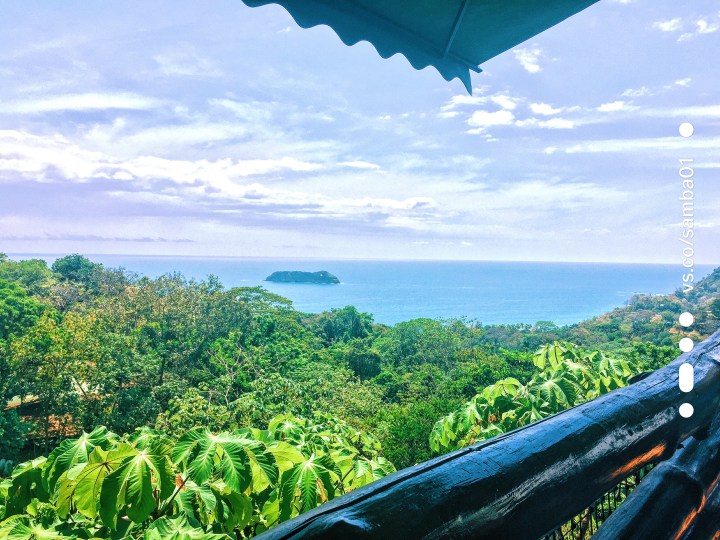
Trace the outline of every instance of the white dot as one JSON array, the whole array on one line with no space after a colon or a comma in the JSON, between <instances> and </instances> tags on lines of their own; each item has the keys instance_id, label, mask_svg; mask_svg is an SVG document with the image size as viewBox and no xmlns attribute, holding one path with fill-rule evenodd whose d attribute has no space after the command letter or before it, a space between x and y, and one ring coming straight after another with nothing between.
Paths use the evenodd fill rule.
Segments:
<instances>
[{"instance_id":1,"label":"white dot","mask_svg":"<svg viewBox=\"0 0 720 540\"><path fill-rule=\"evenodd\" d=\"M683 312L679 317L679 322L682 326L687 327L691 327L694 322L694 317L691 313L687 312Z\"/></svg>"},{"instance_id":2,"label":"white dot","mask_svg":"<svg viewBox=\"0 0 720 540\"><path fill-rule=\"evenodd\" d=\"M684 403L680 405L679 410L679 414L684 418L689 418L694 414L694 410L693 406L689 403Z\"/></svg>"},{"instance_id":3,"label":"white dot","mask_svg":"<svg viewBox=\"0 0 720 540\"><path fill-rule=\"evenodd\" d=\"M680 350L684 352L689 352L693 350L694 344L693 340L690 338L685 337L680 340L679 345Z\"/></svg>"},{"instance_id":4,"label":"white dot","mask_svg":"<svg viewBox=\"0 0 720 540\"><path fill-rule=\"evenodd\" d=\"M681 136L686 138L692 136L694 132L694 127L691 123L687 122L683 122L679 127L679 132Z\"/></svg>"}]
</instances>

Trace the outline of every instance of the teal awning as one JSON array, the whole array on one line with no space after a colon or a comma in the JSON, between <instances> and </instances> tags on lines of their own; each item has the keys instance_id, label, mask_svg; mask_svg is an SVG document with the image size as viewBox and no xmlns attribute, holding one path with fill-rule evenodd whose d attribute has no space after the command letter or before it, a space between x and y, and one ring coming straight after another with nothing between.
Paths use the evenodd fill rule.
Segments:
<instances>
[{"instance_id":1,"label":"teal awning","mask_svg":"<svg viewBox=\"0 0 720 540\"><path fill-rule=\"evenodd\" d=\"M242 0L247 6L255 7L272 3L282 5L302 28L307 28L323 24L330 26L347 46L363 40L370 42L384 59L398 53L402 53L417 70L433 65L447 81L458 77L471 92L470 71L480 72L479 64L534 36L593 4L596 0L341 0Z\"/></svg>"}]
</instances>

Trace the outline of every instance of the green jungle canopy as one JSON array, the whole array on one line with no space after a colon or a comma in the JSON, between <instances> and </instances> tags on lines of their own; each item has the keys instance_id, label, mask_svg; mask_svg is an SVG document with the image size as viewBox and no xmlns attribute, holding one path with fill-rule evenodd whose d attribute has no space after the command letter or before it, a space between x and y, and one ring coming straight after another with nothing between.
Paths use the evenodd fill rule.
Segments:
<instances>
[{"instance_id":1,"label":"green jungle canopy","mask_svg":"<svg viewBox=\"0 0 720 540\"><path fill-rule=\"evenodd\" d=\"M370 42L384 59L398 53L402 53L416 70L433 65L447 81L458 77L471 93L470 70L480 72L479 64L538 34L591 5L598 0L341 0L242 0L247 6L255 7L274 3L283 6L301 27L306 28L324 24L332 28L346 45L353 45L362 40Z\"/></svg>"}]
</instances>

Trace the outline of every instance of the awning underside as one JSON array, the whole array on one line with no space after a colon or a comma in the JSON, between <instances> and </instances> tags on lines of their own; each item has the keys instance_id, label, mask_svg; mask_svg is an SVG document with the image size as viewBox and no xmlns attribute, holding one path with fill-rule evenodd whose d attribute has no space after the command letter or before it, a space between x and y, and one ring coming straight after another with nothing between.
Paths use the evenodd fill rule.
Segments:
<instances>
[{"instance_id":1,"label":"awning underside","mask_svg":"<svg viewBox=\"0 0 720 540\"><path fill-rule=\"evenodd\" d=\"M470 93L471 89L470 71L480 72L480 64L541 32L593 4L596 0L369 0L242 0L246 5L253 7L275 3L284 7L301 27L308 28L323 24L330 26L345 44L351 46L362 40L370 42L384 59L399 53L403 54L417 70L433 65L447 81L458 77Z\"/></svg>"}]
</instances>

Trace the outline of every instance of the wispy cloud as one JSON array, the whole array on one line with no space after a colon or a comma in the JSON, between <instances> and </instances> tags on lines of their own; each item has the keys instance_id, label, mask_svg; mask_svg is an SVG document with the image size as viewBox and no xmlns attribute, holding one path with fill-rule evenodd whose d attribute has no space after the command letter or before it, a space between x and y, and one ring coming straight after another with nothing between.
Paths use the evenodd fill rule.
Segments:
<instances>
[{"instance_id":1,"label":"wispy cloud","mask_svg":"<svg viewBox=\"0 0 720 540\"><path fill-rule=\"evenodd\" d=\"M674 137L663 137L632 139L612 139L589 141L567 147L564 151L568 153L594 153L615 152L622 153L644 151L664 152L668 150L709 149L715 150L720 148L720 138L716 137L701 139L685 139L676 136Z\"/></svg>"},{"instance_id":2,"label":"wispy cloud","mask_svg":"<svg viewBox=\"0 0 720 540\"><path fill-rule=\"evenodd\" d=\"M673 33L682 32L676 40L679 42L690 40L702 35L716 33L720 28L720 11L710 16L701 17L695 20L694 24L679 17L666 20L657 21L652 24L652 27L664 32ZM684 31L689 25L691 30Z\"/></svg>"},{"instance_id":3,"label":"wispy cloud","mask_svg":"<svg viewBox=\"0 0 720 540\"><path fill-rule=\"evenodd\" d=\"M158 65L159 72L166 76L199 78L214 77L222 76L222 72L215 64L212 60L199 54L193 46L188 43L180 43L174 44L171 50L154 55L153 59Z\"/></svg>"},{"instance_id":4,"label":"wispy cloud","mask_svg":"<svg viewBox=\"0 0 720 540\"><path fill-rule=\"evenodd\" d=\"M422 229L438 219L438 206L431 196L381 197L371 195L339 196L274 186L270 175L289 173L315 173L325 165L291 158L236 160L227 158L218 160L187 160L145 156L122 160L99 152L84 149L63 137L47 137L16 131L0 131L0 183L13 184L19 181L53 184L93 185L94 198L100 194L147 208L158 206L166 209L174 207L216 219L240 214L247 219L286 224L295 220L324 220L340 222L369 221L379 227L406 227L412 229ZM342 167L360 171L377 170L379 166L369 162L357 160L337 163Z\"/></svg>"},{"instance_id":5,"label":"wispy cloud","mask_svg":"<svg viewBox=\"0 0 720 540\"><path fill-rule=\"evenodd\" d=\"M543 53L539 47L533 47L529 48L522 48L513 50L516 59L527 72L532 73L537 73L541 71L541 67L539 61Z\"/></svg>"},{"instance_id":6,"label":"wispy cloud","mask_svg":"<svg viewBox=\"0 0 720 540\"><path fill-rule=\"evenodd\" d=\"M673 19L653 22L652 27L661 31L666 32L675 32L679 30L683 27L683 23L682 18L675 18Z\"/></svg>"},{"instance_id":7,"label":"wispy cloud","mask_svg":"<svg viewBox=\"0 0 720 540\"><path fill-rule=\"evenodd\" d=\"M129 92L108 92L106 93L92 93L68 94L40 97L15 101L11 101L0 104L0 113L13 114L34 114L65 111L121 110L148 110L162 106L164 102L158 99Z\"/></svg>"},{"instance_id":8,"label":"wispy cloud","mask_svg":"<svg viewBox=\"0 0 720 540\"><path fill-rule=\"evenodd\" d=\"M452 96L450 100L441 106L441 111L445 112L452 111L463 106L470 106L481 105L487 102L488 98L487 96L479 95L466 95L462 94L458 95Z\"/></svg>"},{"instance_id":9,"label":"wispy cloud","mask_svg":"<svg viewBox=\"0 0 720 540\"><path fill-rule=\"evenodd\" d=\"M497 94L490 97L490 100L502 108L508 110L512 110L516 109L518 104L522 100L503 94Z\"/></svg>"},{"instance_id":10,"label":"wispy cloud","mask_svg":"<svg viewBox=\"0 0 720 540\"><path fill-rule=\"evenodd\" d=\"M546 103L531 103L529 106L530 110L535 114L547 116L558 114L562 112L566 109L563 107L553 107Z\"/></svg>"},{"instance_id":11,"label":"wispy cloud","mask_svg":"<svg viewBox=\"0 0 720 540\"><path fill-rule=\"evenodd\" d=\"M680 42L695 38L701 35L714 33L720 30L720 12L718 14L710 18L701 18L696 21L694 29L688 32L681 34L678 38L678 42Z\"/></svg>"},{"instance_id":12,"label":"wispy cloud","mask_svg":"<svg viewBox=\"0 0 720 540\"><path fill-rule=\"evenodd\" d=\"M359 169L364 169L377 170L381 168L379 165L365 161L359 160L352 161L345 161L337 164L341 166Z\"/></svg>"},{"instance_id":13,"label":"wispy cloud","mask_svg":"<svg viewBox=\"0 0 720 540\"><path fill-rule=\"evenodd\" d=\"M127 160L122 160L94 151L84 149L61 136L45 137L19 131L0 131L0 171L19 174L30 174L32 178L46 181L65 180L85 182L94 178L135 179L142 181L149 179L166 178L178 183L191 184L201 181L215 187L231 184L233 179L266 174L284 170L299 172L315 171L322 167L320 163L306 162L288 156L275 159L261 159L239 160L225 159L212 161L203 159L194 161L162 158L153 156L141 156Z\"/></svg>"},{"instance_id":14,"label":"wispy cloud","mask_svg":"<svg viewBox=\"0 0 720 540\"><path fill-rule=\"evenodd\" d=\"M575 121L558 117L545 120L540 120L536 118L530 118L516 121L515 124L519 127L534 127L552 129L573 129L577 125Z\"/></svg>"},{"instance_id":15,"label":"wispy cloud","mask_svg":"<svg viewBox=\"0 0 720 540\"><path fill-rule=\"evenodd\" d=\"M57 234L45 233L40 235L0 235L0 239L4 240L19 241L59 241L82 242L121 242L162 243L193 243L193 240L186 238L173 238L138 236L108 236L89 234Z\"/></svg>"},{"instance_id":16,"label":"wispy cloud","mask_svg":"<svg viewBox=\"0 0 720 540\"><path fill-rule=\"evenodd\" d=\"M622 111L632 110L636 108L625 101L618 100L612 102L604 103L597 107L597 110L604 113Z\"/></svg>"},{"instance_id":17,"label":"wispy cloud","mask_svg":"<svg viewBox=\"0 0 720 540\"><path fill-rule=\"evenodd\" d=\"M482 110L478 110L473 112L471 116L467 120L467 124L475 129L469 131L469 133L480 134L486 127L508 125L512 124L515 118L513 113L507 110L502 110L491 112Z\"/></svg>"},{"instance_id":18,"label":"wispy cloud","mask_svg":"<svg viewBox=\"0 0 720 540\"><path fill-rule=\"evenodd\" d=\"M642 86L638 88L629 88L625 90L622 94L623 97L628 97L635 98L654 95L655 91L646 86Z\"/></svg>"}]
</instances>

